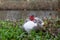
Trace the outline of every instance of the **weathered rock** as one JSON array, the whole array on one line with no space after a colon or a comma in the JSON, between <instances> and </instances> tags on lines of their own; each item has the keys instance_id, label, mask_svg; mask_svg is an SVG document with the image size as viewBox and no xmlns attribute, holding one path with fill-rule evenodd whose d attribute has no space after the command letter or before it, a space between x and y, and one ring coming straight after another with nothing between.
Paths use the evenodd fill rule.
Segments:
<instances>
[{"instance_id":1,"label":"weathered rock","mask_svg":"<svg viewBox=\"0 0 60 40\"><path fill-rule=\"evenodd\" d=\"M58 0L0 0L0 9L45 9L43 10L47 9L51 9L49 10L56 9L58 6Z\"/></svg>"}]
</instances>

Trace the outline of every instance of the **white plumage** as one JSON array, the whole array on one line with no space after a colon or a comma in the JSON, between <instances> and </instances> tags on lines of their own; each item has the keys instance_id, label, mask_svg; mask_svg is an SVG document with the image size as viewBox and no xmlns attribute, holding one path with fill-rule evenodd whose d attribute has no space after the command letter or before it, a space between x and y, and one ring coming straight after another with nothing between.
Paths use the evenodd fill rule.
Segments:
<instances>
[{"instance_id":1,"label":"white plumage","mask_svg":"<svg viewBox=\"0 0 60 40\"><path fill-rule=\"evenodd\" d=\"M37 17L36 16L34 21L30 21L29 18L23 25L24 30L29 33L34 27L38 28L38 24L40 27L43 27L44 23L42 20Z\"/></svg>"},{"instance_id":2,"label":"white plumage","mask_svg":"<svg viewBox=\"0 0 60 40\"><path fill-rule=\"evenodd\" d=\"M38 23L40 27L43 27L44 23L43 20L37 17L35 17L35 20L37 20L37 24Z\"/></svg>"},{"instance_id":3,"label":"white plumage","mask_svg":"<svg viewBox=\"0 0 60 40\"><path fill-rule=\"evenodd\" d=\"M24 22L23 29L24 27L25 31L30 32L33 28L37 26L37 23L32 22L34 21L29 21L25 23Z\"/></svg>"}]
</instances>

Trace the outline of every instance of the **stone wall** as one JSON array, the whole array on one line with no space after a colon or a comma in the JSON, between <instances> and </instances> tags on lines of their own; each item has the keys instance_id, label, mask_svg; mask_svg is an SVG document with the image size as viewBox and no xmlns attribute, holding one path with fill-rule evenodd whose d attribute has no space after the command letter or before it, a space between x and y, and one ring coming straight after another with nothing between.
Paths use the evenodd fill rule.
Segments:
<instances>
[{"instance_id":1,"label":"stone wall","mask_svg":"<svg viewBox=\"0 0 60 40\"><path fill-rule=\"evenodd\" d=\"M58 13L57 8L58 10L59 6L58 4L59 4L58 0L0 0L0 20L4 20L8 19L13 20L17 20L21 18L23 18L23 19L27 17L31 14L33 14L39 17L48 16L49 16L49 13L56 14L58 14L60 16Z\"/></svg>"},{"instance_id":2,"label":"stone wall","mask_svg":"<svg viewBox=\"0 0 60 40\"><path fill-rule=\"evenodd\" d=\"M32 14L41 18L45 16L48 17L49 17L49 14L52 13L54 15L59 13L56 11L37 11L39 10L35 11L37 10L33 11L27 11L15 10L9 10L11 11L3 10L5 11L0 11L0 20L7 20L5 19L14 20L18 20L22 18L24 19L30 15Z\"/></svg>"},{"instance_id":3,"label":"stone wall","mask_svg":"<svg viewBox=\"0 0 60 40\"><path fill-rule=\"evenodd\" d=\"M0 0L0 9L41 9L39 10L43 9L46 10L46 9L50 10L54 10L54 9L58 8L58 0Z\"/></svg>"}]
</instances>

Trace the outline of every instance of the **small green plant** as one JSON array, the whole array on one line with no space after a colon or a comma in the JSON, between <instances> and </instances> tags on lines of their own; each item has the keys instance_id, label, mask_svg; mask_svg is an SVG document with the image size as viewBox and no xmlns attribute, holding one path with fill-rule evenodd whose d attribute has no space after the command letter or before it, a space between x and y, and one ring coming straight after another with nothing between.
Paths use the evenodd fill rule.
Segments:
<instances>
[{"instance_id":1,"label":"small green plant","mask_svg":"<svg viewBox=\"0 0 60 40\"><path fill-rule=\"evenodd\" d=\"M60 38L60 32L57 37L55 35L55 37L48 32L50 31L45 32L41 31L40 30L37 34L33 29L30 34L27 34L23 31L24 30L19 27L21 26L22 27L23 22L24 24L24 20L22 19L18 22L20 23L16 22L16 23L8 21L4 21L0 20L0 40L59 40ZM59 26L60 27L58 24L57 25L55 21L52 25L52 28L54 26L58 27ZM47 28L46 30L48 30ZM48 24L48 21L47 22ZM52 20L52 22L53 22L53 21ZM19 24L21 25L18 25ZM55 24L56 24L56 25L55 26ZM49 28L49 25L48 26Z\"/></svg>"}]
</instances>

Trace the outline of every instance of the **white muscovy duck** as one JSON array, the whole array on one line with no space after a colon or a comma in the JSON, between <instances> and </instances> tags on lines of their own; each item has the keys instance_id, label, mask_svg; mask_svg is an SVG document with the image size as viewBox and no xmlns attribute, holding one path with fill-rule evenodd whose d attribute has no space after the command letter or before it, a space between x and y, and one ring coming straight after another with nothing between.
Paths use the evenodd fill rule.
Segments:
<instances>
[{"instance_id":1,"label":"white muscovy duck","mask_svg":"<svg viewBox=\"0 0 60 40\"><path fill-rule=\"evenodd\" d=\"M29 33L30 33L31 30L35 28L38 28L38 24L40 28L41 27L44 25L44 22L40 19L38 17L34 17L33 15L31 16L27 19L23 25L24 30Z\"/></svg>"},{"instance_id":2,"label":"white muscovy duck","mask_svg":"<svg viewBox=\"0 0 60 40\"><path fill-rule=\"evenodd\" d=\"M23 27L25 31L29 33L34 27L37 27L37 23L34 23L33 21L29 21L25 23L24 23Z\"/></svg>"}]
</instances>

